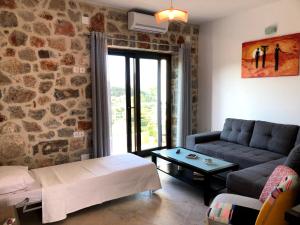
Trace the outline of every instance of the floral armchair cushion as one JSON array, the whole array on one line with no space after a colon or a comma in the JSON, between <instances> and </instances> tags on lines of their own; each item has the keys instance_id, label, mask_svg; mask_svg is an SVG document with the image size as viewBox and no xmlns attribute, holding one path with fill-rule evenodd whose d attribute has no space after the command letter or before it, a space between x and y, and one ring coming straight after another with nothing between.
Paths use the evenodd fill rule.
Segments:
<instances>
[{"instance_id":1,"label":"floral armchair cushion","mask_svg":"<svg viewBox=\"0 0 300 225\"><path fill-rule=\"evenodd\" d=\"M288 167L283 165L278 165L280 166L277 166L269 178L266 184L265 185L263 190L260 196L259 200L263 203L265 202L272 192L277 191L273 189L282 182L284 182L281 184L282 188L287 189L286 192L290 187L290 186L296 183L295 181L293 182L296 178L297 177L297 173L292 169ZM288 176L290 176L288 180L290 180L285 182L285 179L287 179ZM283 187L284 183L285 183L286 187ZM275 193L274 193L275 195L277 194Z\"/></svg>"}]
</instances>

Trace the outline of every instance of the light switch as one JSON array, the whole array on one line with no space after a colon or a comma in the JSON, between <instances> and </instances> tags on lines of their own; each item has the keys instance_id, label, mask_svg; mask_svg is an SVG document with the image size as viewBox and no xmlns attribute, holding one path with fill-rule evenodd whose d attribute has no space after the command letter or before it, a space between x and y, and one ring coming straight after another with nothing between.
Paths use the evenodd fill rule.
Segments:
<instances>
[{"instance_id":1,"label":"light switch","mask_svg":"<svg viewBox=\"0 0 300 225\"><path fill-rule=\"evenodd\" d=\"M86 72L86 71L85 67L80 67L80 73L82 74Z\"/></svg>"},{"instance_id":2,"label":"light switch","mask_svg":"<svg viewBox=\"0 0 300 225\"><path fill-rule=\"evenodd\" d=\"M90 21L89 17L87 16L82 16L82 24L89 25Z\"/></svg>"},{"instance_id":3,"label":"light switch","mask_svg":"<svg viewBox=\"0 0 300 225\"><path fill-rule=\"evenodd\" d=\"M74 66L73 69L73 73L77 73L77 75L80 71L80 68L76 66Z\"/></svg>"}]
</instances>

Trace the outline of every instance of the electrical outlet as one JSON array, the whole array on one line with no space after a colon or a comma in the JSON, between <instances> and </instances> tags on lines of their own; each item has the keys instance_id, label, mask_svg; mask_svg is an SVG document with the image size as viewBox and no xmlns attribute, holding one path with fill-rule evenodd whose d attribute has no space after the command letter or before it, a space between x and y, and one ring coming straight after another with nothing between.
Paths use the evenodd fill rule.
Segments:
<instances>
[{"instance_id":1,"label":"electrical outlet","mask_svg":"<svg viewBox=\"0 0 300 225\"><path fill-rule=\"evenodd\" d=\"M81 157L81 161L86 160L87 160L91 157L90 156L89 154L82 154Z\"/></svg>"},{"instance_id":2,"label":"electrical outlet","mask_svg":"<svg viewBox=\"0 0 300 225\"><path fill-rule=\"evenodd\" d=\"M76 131L74 132L73 133L73 137L78 138L86 136L85 135L84 131Z\"/></svg>"},{"instance_id":3,"label":"electrical outlet","mask_svg":"<svg viewBox=\"0 0 300 225\"><path fill-rule=\"evenodd\" d=\"M86 72L86 71L85 67L80 67L79 72L82 74Z\"/></svg>"},{"instance_id":4,"label":"electrical outlet","mask_svg":"<svg viewBox=\"0 0 300 225\"><path fill-rule=\"evenodd\" d=\"M79 74L78 73L80 72L80 68L76 66L74 66L73 69L73 73Z\"/></svg>"},{"instance_id":5,"label":"electrical outlet","mask_svg":"<svg viewBox=\"0 0 300 225\"><path fill-rule=\"evenodd\" d=\"M83 17L82 15L82 24L87 25L89 25L90 21L89 17L84 15Z\"/></svg>"}]
</instances>

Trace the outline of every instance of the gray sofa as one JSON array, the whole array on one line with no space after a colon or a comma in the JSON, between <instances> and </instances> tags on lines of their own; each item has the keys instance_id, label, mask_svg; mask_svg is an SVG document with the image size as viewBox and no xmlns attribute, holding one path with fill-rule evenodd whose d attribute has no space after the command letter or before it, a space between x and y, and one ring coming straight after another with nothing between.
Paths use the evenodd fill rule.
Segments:
<instances>
[{"instance_id":1,"label":"gray sofa","mask_svg":"<svg viewBox=\"0 0 300 225\"><path fill-rule=\"evenodd\" d=\"M231 162L239 164L240 171L231 172L227 176L227 180L226 185L229 192L251 197L258 198L268 178L277 165L289 163L292 161L292 167L298 172L300 169L300 147L291 153L291 150L300 144L300 131L299 126L278 124L261 121L257 121L234 119L228 118L225 122L223 130L219 132L214 132L191 135L187 137L187 148L194 150L203 154L222 159Z\"/></svg>"}]
</instances>

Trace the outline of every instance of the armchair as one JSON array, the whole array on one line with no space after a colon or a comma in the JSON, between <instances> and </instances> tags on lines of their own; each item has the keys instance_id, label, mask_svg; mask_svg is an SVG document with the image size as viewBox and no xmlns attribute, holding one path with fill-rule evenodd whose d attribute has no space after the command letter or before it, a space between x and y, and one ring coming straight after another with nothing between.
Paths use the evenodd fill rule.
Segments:
<instances>
[{"instance_id":1,"label":"armchair","mask_svg":"<svg viewBox=\"0 0 300 225\"><path fill-rule=\"evenodd\" d=\"M217 196L213 201L208 211L207 218L208 225L222 225L226 224L237 225L286 225L284 218L285 211L293 206L296 200L296 195L298 191L299 181L298 175L295 171L288 167L280 164L273 172L267 182L261 194L259 199L257 199L231 194L222 194Z\"/></svg>"}]
</instances>

